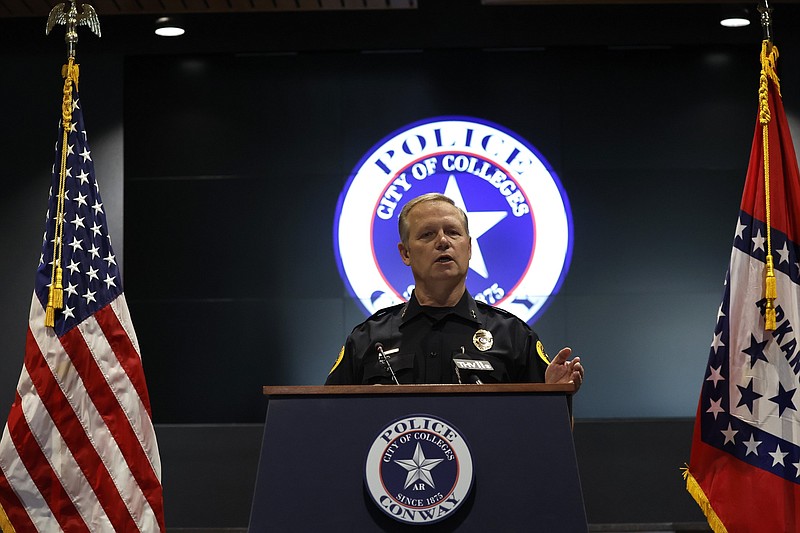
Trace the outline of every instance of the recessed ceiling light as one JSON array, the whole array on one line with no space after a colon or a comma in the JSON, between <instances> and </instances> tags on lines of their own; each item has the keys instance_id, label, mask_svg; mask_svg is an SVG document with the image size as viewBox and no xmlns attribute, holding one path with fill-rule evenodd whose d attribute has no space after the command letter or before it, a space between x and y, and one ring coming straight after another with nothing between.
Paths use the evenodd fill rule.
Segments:
<instances>
[{"instance_id":1,"label":"recessed ceiling light","mask_svg":"<svg viewBox=\"0 0 800 533\"><path fill-rule=\"evenodd\" d=\"M725 27L734 28L749 26L750 22L747 18L737 17L728 17L730 18L725 18L720 21L720 24Z\"/></svg>"},{"instance_id":2,"label":"recessed ceiling light","mask_svg":"<svg viewBox=\"0 0 800 533\"><path fill-rule=\"evenodd\" d=\"M183 35L186 31L179 22L174 17L162 17L156 20L156 25L155 34L164 37L174 37Z\"/></svg>"},{"instance_id":3,"label":"recessed ceiling light","mask_svg":"<svg viewBox=\"0 0 800 533\"><path fill-rule=\"evenodd\" d=\"M734 7L728 6L723 8L720 21L720 24L725 27L732 28L736 28L748 26L750 23L748 9L741 7Z\"/></svg>"}]
</instances>

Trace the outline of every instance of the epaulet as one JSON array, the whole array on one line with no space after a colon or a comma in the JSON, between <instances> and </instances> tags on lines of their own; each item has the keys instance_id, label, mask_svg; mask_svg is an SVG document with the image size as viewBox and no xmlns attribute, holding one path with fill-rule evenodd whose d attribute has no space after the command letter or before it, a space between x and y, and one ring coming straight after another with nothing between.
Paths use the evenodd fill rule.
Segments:
<instances>
[{"instance_id":1,"label":"epaulet","mask_svg":"<svg viewBox=\"0 0 800 533\"><path fill-rule=\"evenodd\" d=\"M372 314L372 315L364 321L367 322L377 319L389 314L394 313L398 311L408 303L403 302L403 303L398 304L381 309Z\"/></svg>"},{"instance_id":2,"label":"epaulet","mask_svg":"<svg viewBox=\"0 0 800 533\"><path fill-rule=\"evenodd\" d=\"M504 309L492 305L479 300L475 300L476 306L479 308L483 308L504 316L507 317L516 319L522 322L526 327L531 328L528 324L513 313Z\"/></svg>"}]
</instances>

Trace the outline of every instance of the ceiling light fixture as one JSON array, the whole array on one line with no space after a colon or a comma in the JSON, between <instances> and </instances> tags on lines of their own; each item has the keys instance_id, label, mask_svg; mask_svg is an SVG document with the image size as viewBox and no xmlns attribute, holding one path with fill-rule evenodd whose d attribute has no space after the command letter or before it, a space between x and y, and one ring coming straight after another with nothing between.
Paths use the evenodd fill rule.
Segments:
<instances>
[{"instance_id":1,"label":"ceiling light fixture","mask_svg":"<svg viewBox=\"0 0 800 533\"><path fill-rule=\"evenodd\" d=\"M156 20L155 34L162 37L174 37L183 35L186 31L175 17L161 17Z\"/></svg>"},{"instance_id":2,"label":"ceiling light fixture","mask_svg":"<svg viewBox=\"0 0 800 533\"><path fill-rule=\"evenodd\" d=\"M728 28L738 28L750 25L749 14L746 8L726 8L723 12L720 21L721 25Z\"/></svg>"}]
</instances>

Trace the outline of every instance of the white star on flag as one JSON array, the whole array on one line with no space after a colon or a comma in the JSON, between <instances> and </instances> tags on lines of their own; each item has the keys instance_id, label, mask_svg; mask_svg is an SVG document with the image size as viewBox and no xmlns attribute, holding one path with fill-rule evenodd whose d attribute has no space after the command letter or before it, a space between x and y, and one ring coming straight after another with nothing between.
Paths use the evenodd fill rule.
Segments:
<instances>
[{"instance_id":1,"label":"white star on flag","mask_svg":"<svg viewBox=\"0 0 800 533\"><path fill-rule=\"evenodd\" d=\"M765 251L764 245L767 239L761 235L760 228L757 232L756 237L753 237L752 240L754 245L753 247L753 251L760 249L760 250Z\"/></svg>"},{"instance_id":2,"label":"white star on flag","mask_svg":"<svg viewBox=\"0 0 800 533\"><path fill-rule=\"evenodd\" d=\"M740 217L737 223L736 233L736 237L741 238L739 239L743 238L743 232L744 230L747 226L746 225L741 223L741 219Z\"/></svg>"},{"instance_id":3,"label":"white star on flag","mask_svg":"<svg viewBox=\"0 0 800 533\"><path fill-rule=\"evenodd\" d=\"M778 443L776 450L773 452L769 452L769 455L773 457L773 462L772 466L779 464L784 466L784 459L788 452L782 452Z\"/></svg>"},{"instance_id":4,"label":"white star on flag","mask_svg":"<svg viewBox=\"0 0 800 533\"><path fill-rule=\"evenodd\" d=\"M726 412L721 405L722 398L716 400L710 400L710 406L706 413L712 413L716 420L718 413Z\"/></svg>"},{"instance_id":5,"label":"white star on flag","mask_svg":"<svg viewBox=\"0 0 800 533\"><path fill-rule=\"evenodd\" d=\"M747 451L745 455L749 455L751 453L758 455L757 448L763 441L756 441L752 433L748 441L744 441L745 446L747 447Z\"/></svg>"},{"instance_id":6,"label":"white star on flag","mask_svg":"<svg viewBox=\"0 0 800 533\"><path fill-rule=\"evenodd\" d=\"M720 347L724 347L725 346L723 342L722 341L722 332L720 332L715 334L711 347L714 351L716 353L718 348Z\"/></svg>"},{"instance_id":7,"label":"white star on flag","mask_svg":"<svg viewBox=\"0 0 800 533\"><path fill-rule=\"evenodd\" d=\"M710 371L710 376L705 381L713 381L716 389L717 381L723 380L724 382L725 378L721 374L721 366L716 368L712 367L709 367Z\"/></svg>"},{"instance_id":8,"label":"white star on flag","mask_svg":"<svg viewBox=\"0 0 800 533\"><path fill-rule=\"evenodd\" d=\"M725 440L723 444L728 444L729 442L735 445L735 436L738 432L738 430L733 430L730 421L727 429L722 431L723 435L725 436Z\"/></svg>"},{"instance_id":9,"label":"white star on flag","mask_svg":"<svg viewBox=\"0 0 800 533\"><path fill-rule=\"evenodd\" d=\"M783 262L789 263L789 249L787 243L788 242L784 242L782 248L775 251L780 255L780 261L779 259L778 264L785 263Z\"/></svg>"}]
</instances>

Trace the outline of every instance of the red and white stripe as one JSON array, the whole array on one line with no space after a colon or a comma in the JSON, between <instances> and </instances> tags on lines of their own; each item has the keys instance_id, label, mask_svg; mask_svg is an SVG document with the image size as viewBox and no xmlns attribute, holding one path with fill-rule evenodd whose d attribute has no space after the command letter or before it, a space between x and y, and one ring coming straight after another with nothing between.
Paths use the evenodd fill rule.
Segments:
<instances>
[{"instance_id":1,"label":"red and white stripe","mask_svg":"<svg viewBox=\"0 0 800 533\"><path fill-rule=\"evenodd\" d=\"M0 503L16 531L164 531L160 461L138 345L123 294L59 338L52 329L44 326L44 309L35 295L32 299L24 365L17 388L17 394L0 442Z\"/></svg>"}]
</instances>

